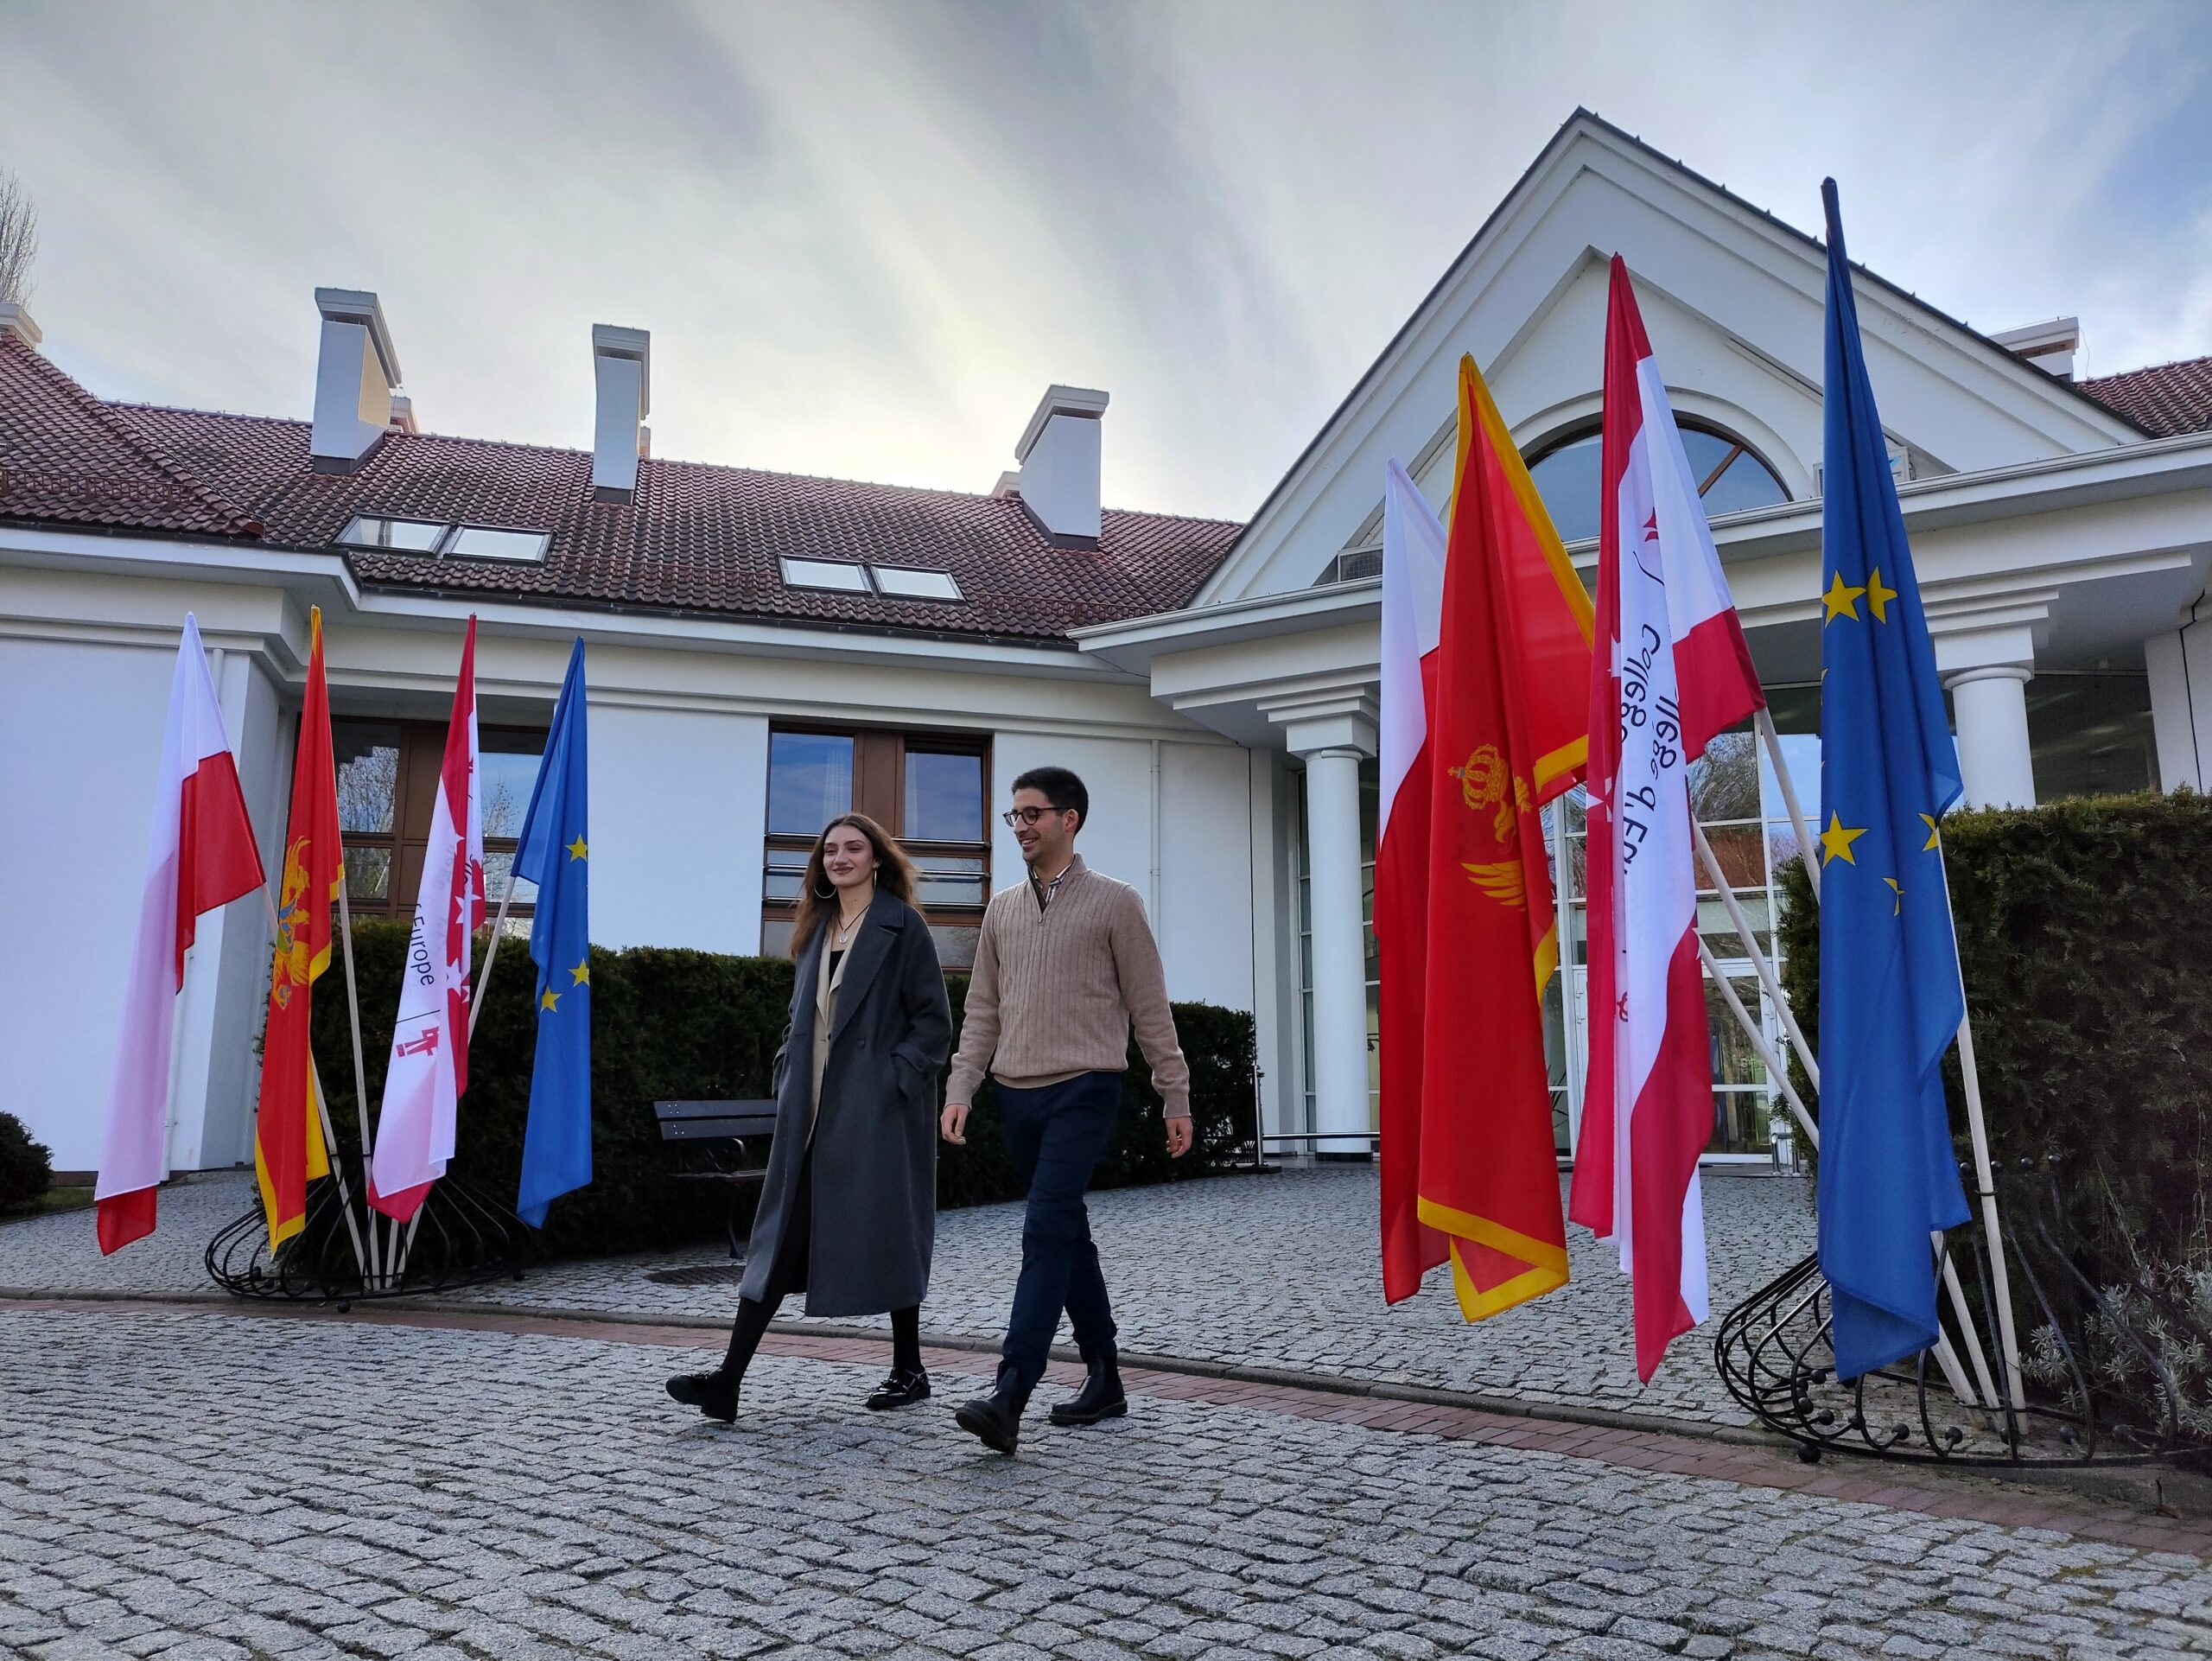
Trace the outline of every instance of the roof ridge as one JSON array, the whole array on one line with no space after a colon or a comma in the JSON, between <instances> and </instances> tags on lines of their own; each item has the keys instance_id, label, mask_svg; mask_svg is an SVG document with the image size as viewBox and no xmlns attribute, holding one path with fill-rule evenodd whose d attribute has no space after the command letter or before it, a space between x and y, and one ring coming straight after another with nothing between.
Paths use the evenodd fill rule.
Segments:
<instances>
[{"instance_id":1,"label":"roof ridge","mask_svg":"<svg viewBox=\"0 0 2212 1661\"><path fill-rule=\"evenodd\" d=\"M260 520L222 497L188 472L156 442L126 420L110 405L35 348L23 346L32 372L45 379L52 389L73 401L123 442L208 509L227 519L229 534L260 537L264 528ZM0 345L10 345L17 337L0 334Z\"/></svg>"}]
</instances>

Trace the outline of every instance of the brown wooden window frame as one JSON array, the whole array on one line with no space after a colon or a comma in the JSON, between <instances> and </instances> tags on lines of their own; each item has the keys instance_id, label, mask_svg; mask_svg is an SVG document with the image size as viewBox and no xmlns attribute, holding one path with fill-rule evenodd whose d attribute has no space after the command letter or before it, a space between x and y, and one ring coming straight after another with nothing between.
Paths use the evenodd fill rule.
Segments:
<instances>
[{"instance_id":1,"label":"brown wooden window frame","mask_svg":"<svg viewBox=\"0 0 2212 1661\"><path fill-rule=\"evenodd\" d=\"M334 737L345 727L397 729L391 830L385 832L346 830L341 837L348 864L348 906L353 916L411 918L419 886L442 764L448 722L374 716L334 714ZM486 836L487 905L495 911L502 891L497 875L503 863L510 869L517 838ZM380 898L365 898L355 884L363 867L355 852L383 852L388 859L385 894ZM480 753L489 753L489 740L518 735L536 738L541 760L549 729L512 723L479 723ZM535 913L532 901L518 896L510 907L509 920L526 920Z\"/></svg>"},{"instance_id":2,"label":"brown wooden window frame","mask_svg":"<svg viewBox=\"0 0 2212 1661\"><path fill-rule=\"evenodd\" d=\"M850 739L854 746L850 810L865 813L885 827L918 862L934 857L981 860L982 896L974 905L934 902L923 896L922 907L933 929L979 929L991 888L992 845L989 810L993 748L988 735L847 723L779 721L772 722L764 791L765 820L772 824L774 738L779 735L808 735ZM910 838L906 833L906 758L910 748L924 753L973 756L979 761L978 811L981 838L975 841ZM779 868L803 865L820 832L806 835L768 831L764 839L762 920L764 951L774 951L777 926L787 928L797 914L797 900L769 897L766 891L769 875ZM947 964L948 969L964 969L964 964Z\"/></svg>"}]
</instances>

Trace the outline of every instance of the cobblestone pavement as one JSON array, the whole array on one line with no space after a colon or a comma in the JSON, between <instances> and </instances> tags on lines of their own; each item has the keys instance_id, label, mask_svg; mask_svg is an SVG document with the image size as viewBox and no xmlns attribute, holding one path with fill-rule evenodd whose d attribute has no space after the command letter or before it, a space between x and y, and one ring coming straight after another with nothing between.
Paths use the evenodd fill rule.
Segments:
<instances>
[{"instance_id":1,"label":"cobblestone pavement","mask_svg":"<svg viewBox=\"0 0 2212 1661\"><path fill-rule=\"evenodd\" d=\"M88 1656L514 1658L948 1655L1005 1661L1036 1657L1479 1656L1510 1661L1549 1657L2050 1657L2055 1661L2163 1661L2212 1649L2212 1567L2195 1557L1548 1454L1140 1396L1131 1418L1089 1432L1033 1429L1017 1461L983 1454L938 1403L890 1418L856 1409L874 1369L764 1353L733 1431L681 1414L658 1394L668 1351L584 1339L219 1314L0 1310L0 1649L41 1661Z\"/></svg>"},{"instance_id":2,"label":"cobblestone pavement","mask_svg":"<svg viewBox=\"0 0 2212 1661\"><path fill-rule=\"evenodd\" d=\"M1681 1340L1649 1388L1638 1388L1633 1365L1629 1287L1606 1248L1570 1226L1571 1282L1560 1291L1472 1327L1460 1321L1443 1270L1409 1303L1387 1308L1379 1293L1377 1177L1372 1167L1328 1167L1095 1193L1090 1204L1128 1352L1468 1391L1503 1399L1607 1410L1694 1422L1740 1425L1750 1421L1721 1389L1703 1333ZM163 1193L161 1231L111 1259L99 1258L89 1218L79 1214L0 1227L0 1287L186 1289L207 1286L196 1255L210 1234L251 1200L250 1176L205 1176ZM719 1246L678 1253L553 1266L457 1295L499 1307L644 1315L715 1315L734 1309L734 1286L670 1287L647 1278L654 1271L726 1261ZM1768 1178L1711 1176L1705 1184L1716 1313L1813 1248L1810 1183ZM924 1330L949 1338L995 1339L1001 1334L1020 1260L1020 1207L1001 1205L942 1213Z\"/></svg>"}]
</instances>

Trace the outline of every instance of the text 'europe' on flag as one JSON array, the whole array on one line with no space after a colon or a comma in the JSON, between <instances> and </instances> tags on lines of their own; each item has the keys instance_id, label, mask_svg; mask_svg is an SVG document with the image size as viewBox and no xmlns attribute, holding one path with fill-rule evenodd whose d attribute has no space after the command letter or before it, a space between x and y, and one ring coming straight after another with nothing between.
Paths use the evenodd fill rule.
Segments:
<instances>
[{"instance_id":1,"label":"text 'europe' on flag","mask_svg":"<svg viewBox=\"0 0 2212 1661\"><path fill-rule=\"evenodd\" d=\"M1959 767L1863 351L1834 181L1824 183L1827 245L1823 527L1821 863L1819 1261L1832 1293L1838 1376L1848 1379L1928 1349L1939 1335L1931 1232L1965 1222L1968 1214L1948 1130L1940 1061L1965 1015L1937 823L1961 795Z\"/></svg>"},{"instance_id":2,"label":"text 'europe' on flag","mask_svg":"<svg viewBox=\"0 0 2212 1661\"><path fill-rule=\"evenodd\" d=\"M1624 261L1611 261L1605 377L1599 575L1591 687L1587 831L1589 1053L1587 1082L1568 1216L1616 1244L1621 1269L1632 1276L1637 1371L1648 1383L1673 1340L1707 1317L1709 1302L1698 1161L1712 1135L1713 1104L1704 973L1699 954L1688 771L1713 737L1764 703Z\"/></svg>"},{"instance_id":3,"label":"text 'europe' on flag","mask_svg":"<svg viewBox=\"0 0 2212 1661\"><path fill-rule=\"evenodd\" d=\"M264 873L194 615L188 613L183 622L156 779L149 853L127 981L95 1195L97 1240L105 1254L154 1231L156 1189L167 1174L166 1141L175 1003L199 917L260 886Z\"/></svg>"},{"instance_id":4,"label":"text 'europe' on flag","mask_svg":"<svg viewBox=\"0 0 2212 1661\"><path fill-rule=\"evenodd\" d=\"M587 729L585 647L581 637L575 641L512 864L513 879L537 884L529 951L537 967L535 1058L517 1205L518 1214L533 1227L543 1227L551 1200L588 1184L592 1179Z\"/></svg>"}]
</instances>

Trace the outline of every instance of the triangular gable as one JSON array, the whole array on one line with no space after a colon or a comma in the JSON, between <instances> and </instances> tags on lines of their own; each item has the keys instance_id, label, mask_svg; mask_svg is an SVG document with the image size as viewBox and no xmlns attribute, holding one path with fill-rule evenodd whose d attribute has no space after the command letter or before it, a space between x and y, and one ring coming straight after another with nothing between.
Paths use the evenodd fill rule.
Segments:
<instances>
[{"instance_id":1,"label":"triangular gable","mask_svg":"<svg viewBox=\"0 0 2212 1661\"><path fill-rule=\"evenodd\" d=\"M1808 419L1816 429L1826 255L1819 243L1589 113L1578 110L1540 155L1261 506L1228 559L1192 599L1199 606L1308 586L1376 514L1389 458L1413 463L1429 452L1451 410L1459 353L1474 352L1518 441L1526 443L1571 421L1578 402L1594 409L1601 379L1602 311L1583 317L1606 257L1626 257L1648 309L1676 317L1684 340L1693 321L1703 325L1702 360L1682 361L1654 340L1686 415L1695 414L1701 379L1732 383L1706 415L1784 452L1768 460L1795 495L1808 494L1819 445L1801 436ZM2133 423L1885 280L1859 272L1860 321L1886 423L1896 436L1947 470L1967 471L2114 447L2144 436ZM1449 486L1423 480L1433 500Z\"/></svg>"}]
</instances>

